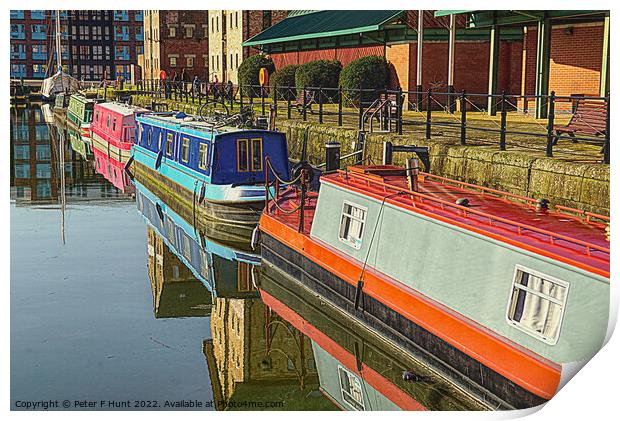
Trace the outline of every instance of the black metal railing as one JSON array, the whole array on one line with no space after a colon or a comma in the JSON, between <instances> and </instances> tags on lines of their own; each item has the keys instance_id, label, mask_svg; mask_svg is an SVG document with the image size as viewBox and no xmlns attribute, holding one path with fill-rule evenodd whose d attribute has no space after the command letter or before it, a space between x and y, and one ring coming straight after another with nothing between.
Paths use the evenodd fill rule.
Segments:
<instances>
[{"instance_id":1,"label":"black metal railing","mask_svg":"<svg viewBox=\"0 0 620 421\"><path fill-rule=\"evenodd\" d=\"M200 104L215 101L225 104L231 110L236 107L250 106L263 115L270 111L287 118L355 128L365 131L381 130L399 134L417 132L427 140L438 137L453 138L464 145L471 142L496 144L501 151L513 146L539 149L551 158L554 154L554 146L560 141L581 142L600 145L604 163L609 163L609 96L559 96L552 92L548 95L482 94L478 93L441 91L435 89L407 91L400 89L345 89L341 87L232 85L228 84L180 82L155 80L145 80L140 82L129 92L154 98L173 100L177 102ZM579 116L579 107L584 101L602 104L594 122ZM570 127L575 118L579 119L578 129L571 133ZM577 154L591 153L591 148L566 152ZM568 126L568 130L557 130Z\"/></svg>"}]
</instances>

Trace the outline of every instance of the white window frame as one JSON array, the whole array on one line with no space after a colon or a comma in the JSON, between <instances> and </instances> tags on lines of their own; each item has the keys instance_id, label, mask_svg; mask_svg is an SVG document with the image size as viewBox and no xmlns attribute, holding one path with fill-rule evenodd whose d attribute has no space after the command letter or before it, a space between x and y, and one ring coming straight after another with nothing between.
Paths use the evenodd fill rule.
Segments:
<instances>
[{"instance_id":1,"label":"white window frame","mask_svg":"<svg viewBox=\"0 0 620 421\"><path fill-rule=\"evenodd\" d=\"M342 205L339 223L338 228L338 237L340 241L357 250L361 249L366 224L366 220L368 212L368 208L352 202L344 200ZM349 214L346 214L349 218L356 220L362 224L361 234L358 242L353 242L348 239L341 236L343 219L345 215L345 208L347 205L364 211L364 218L360 220L361 219L356 218Z\"/></svg>"},{"instance_id":2,"label":"white window frame","mask_svg":"<svg viewBox=\"0 0 620 421\"><path fill-rule=\"evenodd\" d=\"M505 316L506 322L511 326L529 335L550 345L556 345L561 334L562 325L569 294L570 283L552 276L540 272L521 265L517 264L514 269ZM520 289L532 294L536 295L553 303L560 305L560 315L558 323L557 334L551 338L545 336L538 332L523 325L519 322L512 320L510 315L512 306L513 294L515 288ZM563 302L539 292L531 289L519 283L518 277L520 271L556 284L566 289Z\"/></svg>"},{"instance_id":3,"label":"white window frame","mask_svg":"<svg viewBox=\"0 0 620 421\"><path fill-rule=\"evenodd\" d=\"M360 385L361 402L357 401L353 396L350 396L350 399L354 401L361 406L361 411L365 411L365 407L363 391L363 380L352 372L346 368L339 364L338 367L338 381L340 389L343 402L347 404L351 408L356 411L360 411L360 409L354 406L348 402L347 397L345 397L345 391L341 381L340 371L343 371L349 378L349 382L352 377L358 381ZM348 391L346 395L350 395Z\"/></svg>"}]
</instances>

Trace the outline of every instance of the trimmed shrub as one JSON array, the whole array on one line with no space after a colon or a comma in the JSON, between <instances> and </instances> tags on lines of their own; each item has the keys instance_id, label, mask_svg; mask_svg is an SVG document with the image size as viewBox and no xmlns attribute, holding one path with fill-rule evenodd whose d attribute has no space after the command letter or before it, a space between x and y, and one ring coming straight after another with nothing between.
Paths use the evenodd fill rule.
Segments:
<instances>
[{"instance_id":1,"label":"trimmed shrub","mask_svg":"<svg viewBox=\"0 0 620 421\"><path fill-rule=\"evenodd\" d=\"M296 85L298 90L304 87L338 88L338 84L342 65L338 60L316 60L300 65L297 70L295 76ZM323 101L326 102L337 99L337 91L333 90L324 93ZM319 101L318 95L314 94L315 101Z\"/></svg>"},{"instance_id":2,"label":"trimmed shrub","mask_svg":"<svg viewBox=\"0 0 620 421\"><path fill-rule=\"evenodd\" d=\"M275 68L272 60L266 56L261 54L257 54L249 57L247 59L243 60L238 69L238 85L244 85L244 97L250 95L249 89L245 87L245 86L250 85L259 86L259 77L260 69L264 67L268 70L270 77ZM253 95L256 97L260 96L260 88L253 88ZM226 81L222 81L223 84Z\"/></svg>"},{"instance_id":3,"label":"trimmed shrub","mask_svg":"<svg viewBox=\"0 0 620 421\"><path fill-rule=\"evenodd\" d=\"M344 68L340 74L340 85L346 93L343 96L347 105L356 105L359 101L359 90L360 86L364 89L375 89L379 90L383 89L387 86L389 75L388 64L384 57L376 56L365 56L351 62ZM378 96L378 92L363 92L363 102L370 102L375 100Z\"/></svg>"},{"instance_id":4,"label":"trimmed shrub","mask_svg":"<svg viewBox=\"0 0 620 421\"><path fill-rule=\"evenodd\" d=\"M277 97L278 100L289 100L287 99L295 100L297 95L295 87L296 84L295 79L295 75L299 65L287 65L276 71L270 78L269 83L271 96L276 98L276 86L289 87L287 88L278 88Z\"/></svg>"}]
</instances>

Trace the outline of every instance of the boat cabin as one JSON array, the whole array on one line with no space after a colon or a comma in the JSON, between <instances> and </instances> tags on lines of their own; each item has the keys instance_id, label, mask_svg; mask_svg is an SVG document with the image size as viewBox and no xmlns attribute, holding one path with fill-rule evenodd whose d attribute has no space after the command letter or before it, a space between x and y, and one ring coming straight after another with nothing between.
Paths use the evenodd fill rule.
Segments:
<instances>
[{"instance_id":1,"label":"boat cabin","mask_svg":"<svg viewBox=\"0 0 620 421\"><path fill-rule=\"evenodd\" d=\"M288 180L290 176L287 146L285 135L280 132L255 129L243 130L232 127L215 128L207 123L188 119L184 114L164 113L166 114L142 114L138 116L135 140L136 145L165 160L166 164L182 170L190 169L198 173L197 176L211 184L226 185L234 185L263 184L265 179L265 158L269 157L273 170L280 178Z\"/></svg>"},{"instance_id":2,"label":"boat cabin","mask_svg":"<svg viewBox=\"0 0 620 421\"><path fill-rule=\"evenodd\" d=\"M94 115L91 127L92 132L103 139L116 145L124 144L128 147L134 141L135 117L137 113L145 111L144 109L130 105L114 102L107 102L94 105Z\"/></svg>"},{"instance_id":3,"label":"boat cabin","mask_svg":"<svg viewBox=\"0 0 620 421\"><path fill-rule=\"evenodd\" d=\"M96 100L92 98L87 98L86 96L79 94L72 94L69 100L67 115L68 119L80 127L80 126L91 123L94 108Z\"/></svg>"}]
</instances>

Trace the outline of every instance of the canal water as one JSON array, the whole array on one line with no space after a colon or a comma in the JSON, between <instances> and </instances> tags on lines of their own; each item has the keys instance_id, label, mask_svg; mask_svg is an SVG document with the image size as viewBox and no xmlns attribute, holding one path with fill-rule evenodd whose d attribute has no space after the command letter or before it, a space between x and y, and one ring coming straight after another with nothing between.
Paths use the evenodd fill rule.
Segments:
<instances>
[{"instance_id":1,"label":"canal water","mask_svg":"<svg viewBox=\"0 0 620 421\"><path fill-rule=\"evenodd\" d=\"M67 126L64 119L37 105L11 108L11 409L226 409L311 410L444 409L461 410L485 407L380 335L364 328L277 270L260 264L260 252L197 220L145 179L132 179L102 156L93 156L88 144Z\"/></svg>"}]
</instances>

